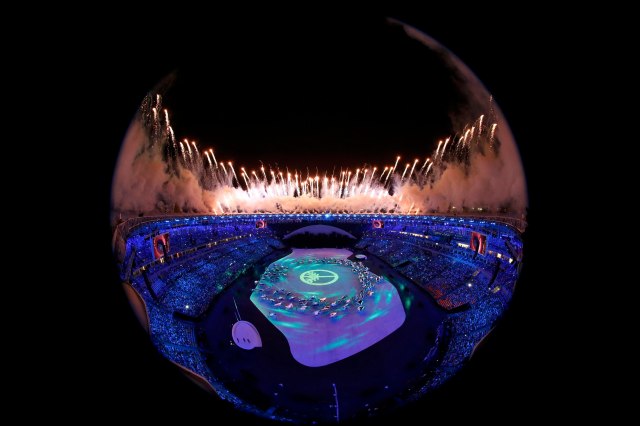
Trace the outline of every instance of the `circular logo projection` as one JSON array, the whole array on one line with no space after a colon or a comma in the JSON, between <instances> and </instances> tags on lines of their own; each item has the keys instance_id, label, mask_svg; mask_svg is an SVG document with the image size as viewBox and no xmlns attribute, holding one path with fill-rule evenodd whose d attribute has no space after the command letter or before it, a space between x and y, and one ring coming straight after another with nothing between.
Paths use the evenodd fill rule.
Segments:
<instances>
[{"instance_id":1,"label":"circular logo projection","mask_svg":"<svg viewBox=\"0 0 640 426\"><path fill-rule=\"evenodd\" d=\"M310 285L320 286L329 285L334 283L339 279L338 274L332 271L326 270L316 269L318 270L310 270L306 271L299 276L300 280L304 283Z\"/></svg>"}]
</instances>

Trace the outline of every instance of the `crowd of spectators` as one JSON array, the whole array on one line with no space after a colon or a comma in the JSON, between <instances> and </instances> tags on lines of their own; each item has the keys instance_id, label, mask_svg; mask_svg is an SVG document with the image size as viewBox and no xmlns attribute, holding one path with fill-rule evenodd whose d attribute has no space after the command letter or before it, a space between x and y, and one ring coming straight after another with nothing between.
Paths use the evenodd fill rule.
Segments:
<instances>
[{"instance_id":1,"label":"crowd of spectators","mask_svg":"<svg viewBox=\"0 0 640 426\"><path fill-rule=\"evenodd\" d=\"M147 235L136 235L131 237L128 241L129 249L125 261L129 260L129 256L133 256L133 263L136 268L150 263L155 260L153 245L153 239L155 235L166 233L168 236L168 254L171 254L199 248L215 242L222 241L241 235L247 235L253 232L256 233L255 228L245 224L225 223L215 227L203 225L193 226L183 226L155 232Z\"/></svg>"},{"instance_id":2,"label":"crowd of spectators","mask_svg":"<svg viewBox=\"0 0 640 426\"><path fill-rule=\"evenodd\" d=\"M225 245L209 249L197 256L170 266L158 274L160 279L165 282L166 290L159 298L160 303L169 309L193 317L197 317L204 313L215 295L223 290L257 261L274 250L268 243L273 239L269 237L253 236L233 241Z\"/></svg>"},{"instance_id":3,"label":"crowd of spectators","mask_svg":"<svg viewBox=\"0 0 640 426\"><path fill-rule=\"evenodd\" d=\"M497 259L475 254L472 250L461 248L457 245L437 244L427 238L386 229L372 231L358 242L357 247L375 255L391 265L415 283L429 292L438 304L450 312L445 321L446 344L436 363L431 365L432 371L424 377L429 377L418 393L422 394L430 389L437 387L455 372L471 355L478 342L488 333L495 322L502 314L511 296L518 274L515 267Z\"/></svg>"},{"instance_id":4,"label":"crowd of spectators","mask_svg":"<svg viewBox=\"0 0 640 426\"><path fill-rule=\"evenodd\" d=\"M185 226L171 231L171 251L183 250L190 254L167 262L155 263L142 274L137 274L132 280L132 285L144 299L147 310L150 336L158 350L168 359L205 379L220 397L246 410L261 414L260 410L247 404L228 391L222 383L213 376L206 363L205 355L199 350L194 322L174 314L177 313L196 318L205 312L215 297L257 261L277 249L285 248L283 244L267 230L256 231L250 227L247 234L239 234L244 230L230 225L213 231L210 227ZM224 238L231 240L191 252L193 245L201 246ZM144 252L149 241L140 238L137 242L146 246L139 251ZM144 281L150 282L151 292Z\"/></svg>"},{"instance_id":5,"label":"crowd of spectators","mask_svg":"<svg viewBox=\"0 0 640 426\"><path fill-rule=\"evenodd\" d=\"M199 350L193 323L180 318L197 318L207 310L214 298L263 257L285 246L266 229L255 230L255 223L229 220L213 225L185 220L185 224L168 227L170 254L185 253L166 262L155 262L152 243L153 236L165 232L161 227L140 230L126 242L129 248L125 262L145 272L134 275L132 284L146 302L151 339L164 356L207 380L221 397L246 408L246 404L233 395L215 378L207 367L205 355ZM438 386L450 377L471 355L478 342L487 334L510 300L518 274L516 268L492 256L479 255L459 245L468 231L458 230L446 235L452 229L432 223L429 236L425 227L419 223L407 226L399 223L393 226L369 231L355 246L382 259L431 294L440 306L450 311L438 333L437 343L426 358L430 370L417 395ZM375 284L381 279L361 263L343 259L324 259L302 258L296 262L334 263L349 267L358 277L361 287L355 295L344 295L327 300L293 294L278 288L275 284L288 273L287 267L276 262L267 269L255 289L263 301L273 306L275 311L294 309L332 317L352 309L364 309L363 300L375 292ZM487 237L498 243L500 236L495 233Z\"/></svg>"},{"instance_id":6,"label":"crowd of spectators","mask_svg":"<svg viewBox=\"0 0 640 426\"><path fill-rule=\"evenodd\" d=\"M495 297L484 297L476 302L471 309L449 315L445 320L443 326L446 344L443 346L444 350L436 361L430 363L430 371L424 375L426 381L419 390L412 398L417 398L429 391L438 387L454 374L472 354L474 349L480 341L487 335L494 323L502 314L504 306L501 300ZM439 328L438 339L442 336Z\"/></svg>"},{"instance_id":7,"label":"crowd of spectators","mask_svg":"<svg viewBox=\"0 0 640 426\"><path fill-rule=\"evenodd\" d=\"M471 250L443 244L435 244L426 238L390 231L373 230L359 241L355 248L364 249L384 260L417 284L428 291L441 306L448 310L454 309L467 304L473 304L489 290L506 303L510 299L518 274L514 266L493 257L477 255Z\"/></svg>"},{"instance_id":8,"label":"crowd of spectators","mask_svg":"<svg viewBox=\"0 0 640 426\"><path fill-rule=\"evenodd\" d=\"M194 348L184 347L166 343L159 341L155 341L156 345L159 351L168 359L194 373L206 380L220 398L229 402L238 408L259 416L264 416L265 412L257 407L242 400L228 390L222 382L215 377L207 365L205 357L201 352ZM272 420L291 421L279 415L274 414L269 416Z\"/></svg>"},{"instance_id":9,"label":"crowd of spectators","mask_svg":"<svg viewBox=\"0 0 640 426\"><path fill-rule=\"evenodd\" d=\"M170 312L154 303L148 303L147 308L149 319L150 334L157 340L165 343L183 346L196 347L197 343L193 324L176 319Z\"/></svg>"},{"instance_id":10,"label":"crowd of spectators","mask_svg":"<svg viewBox=\"0 0 640 426\"><path fill-rule=\"evenodd\" d=\"M172 361L201 376L207 379L212 376L202 354L195 348L191 348L168 344L161 342L156 342L156 345L162 354Z\"/></svg>"}]
</instances>

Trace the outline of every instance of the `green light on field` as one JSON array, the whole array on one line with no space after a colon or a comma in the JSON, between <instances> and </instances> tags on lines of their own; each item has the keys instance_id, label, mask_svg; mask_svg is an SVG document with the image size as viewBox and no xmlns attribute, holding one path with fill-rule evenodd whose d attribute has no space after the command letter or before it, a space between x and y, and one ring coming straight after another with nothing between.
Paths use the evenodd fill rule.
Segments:
<instances>
[{"instance_id":1,"label":"green light on field","mask_svg":"<svg viewBox=\"0 0 640 426\"><path fill-rule=\"evenodd\" d=\"M373 320L381 316L386 313L386 310L379 309L373 313L364 320L365 323Z\"/></svg>"},{"instance_id":2,"label":"green light on field","mask_svg":"<svg viewBox=\"0 0 640 426\"><path fill-rule=\"evenodd\" d=\"M409 310L410 307L412 303L412 299L408 298L404 301L405 310Z\"/></svg>"},{"instance_id":3,"label":"green light on field","mask_svg":"<svg viewBox=\"0 0 640 426\"><path fill-rule=\"evenodd\" d=\"M304 322L293 322L279 321L276 319L277 320L273 320L273 323L284 328L297 329L302 329L305 327Z\"/></svg>"},{"instance_id":4,"label":"green light on field","mask_svg":"<svg viewBox=\"0 0 640 426\"><path fill-rule=\"evenodd\" d=\"M351 340L347 337L343 337L327 344L319 348L318 351L327 351L331 350L336 349L336 348L346 344Z\"/></svg>"}]
</instances>

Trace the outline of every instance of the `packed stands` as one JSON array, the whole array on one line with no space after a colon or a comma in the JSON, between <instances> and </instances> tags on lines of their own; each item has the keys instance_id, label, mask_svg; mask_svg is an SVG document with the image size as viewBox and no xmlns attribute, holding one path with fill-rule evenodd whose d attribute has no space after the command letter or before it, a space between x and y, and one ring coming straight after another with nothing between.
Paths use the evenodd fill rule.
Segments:
<instances>
[{"instance_id":1,"label":"packed stands","mask_svg":"<svg viewBox=\"0 0 640 426\"><path fill-rule=\"evenodd\" d=\"M426 291L447 314L439 329L436 344L425 359L423 380L412 395L416 397L444 382L469 358L478 342L490 331L510 300L517 280L522 253L520 234L510 225L485 219L438 216L412 216L357 214L280 214L267 216L268 227L258 229L256 221L264 219L264 215L162 217L154 219L138 218L124 224L117 237L126 239L126 247L120 263L122 280L130 282L145 302L151 340L166 358L205 379L222 398L251 411L249 407L228 391L208 369L206 353L199 347L195 323L205 315L218 296L263 258L286 248L279 237L293 228L314 223L339 224L359 238L352 247L379 258L416 285L417 291ZM472 231L486 236L487 249L485 254L472 250L469 243ZM166 235L167 247L160 255L154 249L154 237ZM384 228L372 228L372 219L384 220ZM282 271L270 269L262 277L278 276ZM362 284L370 284L365 278Z\"/></svg>"}]
</instances>

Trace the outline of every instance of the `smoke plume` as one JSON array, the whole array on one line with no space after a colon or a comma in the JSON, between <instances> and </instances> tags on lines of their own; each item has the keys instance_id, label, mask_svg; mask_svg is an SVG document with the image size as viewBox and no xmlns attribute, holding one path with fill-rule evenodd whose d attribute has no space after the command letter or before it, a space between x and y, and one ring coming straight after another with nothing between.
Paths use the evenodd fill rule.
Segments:
<instances>
[{"instance_id":1,"label":"smoke plume","mask_svg":"<svg viewBox=\"0 0 640 426\"><path fill-rule=\"evenodd\" d=\"M470 210L523 215L526 208L526 191L520 158L511 133L493 104L489 104L489 111L463 127L454 135L439 141L437 150L427 158L406 165L398 164L395 170L377 168L345 169L335 175L308 176L300 172L288 173L269 167L250 172L217 159L212 149L200 151L194 141L178 141L170 124L168 111L162 109L162 97L152 92L145 99L124 140L114 176L112 198L114 214L126 216L183 213L324 212L374 212L416 214Z\"/></svg>"}]
</instances>

